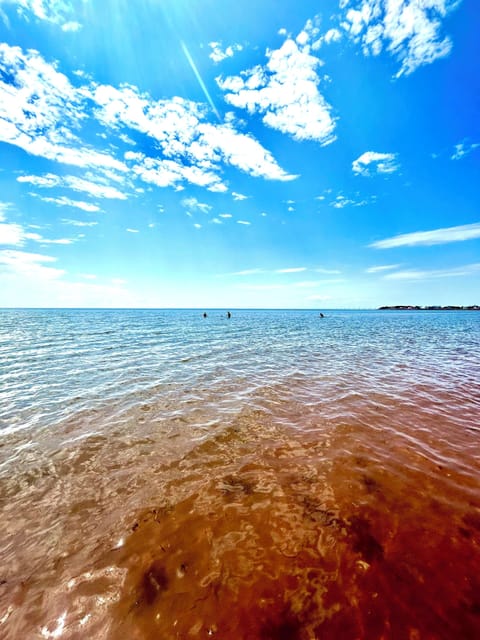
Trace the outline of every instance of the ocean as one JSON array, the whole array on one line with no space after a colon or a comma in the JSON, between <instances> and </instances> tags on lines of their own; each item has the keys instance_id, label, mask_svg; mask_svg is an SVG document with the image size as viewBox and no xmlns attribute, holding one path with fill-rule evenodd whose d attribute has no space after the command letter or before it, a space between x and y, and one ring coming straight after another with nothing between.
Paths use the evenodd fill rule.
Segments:
<instances>
[{"instance_id":1,"label":"ocean","mask_svg":"<svg viewBox=\"0 0 480 640\"><path fill-rule=\"evenodd\" d=\"M230 640L474 639L480 637L480 312L470 311L324 311L266 310L220 310L191 310L61 310L0 310L0 638L5 639L177 639L214 638Z\"/></svg>"}]
</instances>

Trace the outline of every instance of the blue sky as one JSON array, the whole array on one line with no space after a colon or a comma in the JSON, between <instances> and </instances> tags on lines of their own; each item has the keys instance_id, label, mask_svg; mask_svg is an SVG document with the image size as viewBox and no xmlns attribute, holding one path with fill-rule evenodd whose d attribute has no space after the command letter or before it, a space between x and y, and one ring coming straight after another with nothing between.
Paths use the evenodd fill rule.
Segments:
<instances>
[{"instance_id":1,"label":"blue sky","mask_svg":"<svg viewBox=\"0 0 480 640\"><path fill-rule=\"evenodd\" d=\"M474 0L321 0L314 1L243 0L0 0L0 306L369 308L385 304L472 304L480 302L480 137L479 10Z\"/></svg>"}]
</instances>

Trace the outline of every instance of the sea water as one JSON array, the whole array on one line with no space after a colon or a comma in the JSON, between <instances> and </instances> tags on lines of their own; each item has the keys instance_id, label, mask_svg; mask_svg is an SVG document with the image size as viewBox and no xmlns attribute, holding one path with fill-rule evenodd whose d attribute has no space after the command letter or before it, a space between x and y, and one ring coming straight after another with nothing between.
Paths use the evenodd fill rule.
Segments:
<instances>
[{"instance_id":1,"label":"sea water","mask_svg":"<svg viewBox=\"0 0 480 640\"><path fill-rule=\"evenodd\" d=\"M282 311L224 310L192 310L2 310L0 318L0 637L11 640L35 638L152 638L287 639L471 639L480 637L480 312L326 311Z\"/></svg>"}]
</instances>

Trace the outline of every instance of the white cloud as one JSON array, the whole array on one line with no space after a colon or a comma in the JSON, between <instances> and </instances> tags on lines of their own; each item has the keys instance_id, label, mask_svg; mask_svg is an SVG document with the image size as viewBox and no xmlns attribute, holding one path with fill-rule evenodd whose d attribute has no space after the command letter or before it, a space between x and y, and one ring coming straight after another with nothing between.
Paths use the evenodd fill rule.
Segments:
<instances>
[{"instance_id":1,"label":"white cloud","mask_svg":"<svg viewBox=\"0 0 480 640\"><path fill-rule=\"evenodd\" d=\"M232 218L232 214L224 213L223 214L219 214L220 219L221 218L228 219Z\"/></svg>"},{"instance_id":2,"label":"white cloud","mask_svg":"<svg viewBox=\"0 0 480 640\"><path fill-rule=\"evenodd\" d=\"M283 274L286 273L296 273L303 272L307 270L305 267L297 267L295 268L287 268L279 269L275 270L275 273Z\"/></svg>"},{"instance_id":3,"label":"white cloud","mask_svg":"<svg viewBox=\"0 0 480 640\"><path fill-rule=\"evenodd\" d=\"M335 125L330 106L317 89L321 79L316 72L321 63L317 57L310 55L308 44L300 45L289 37L278 50L267 51L268 62L263 66L257 66L238 75L224 78L218 76L217 81L220 88L226 92L225 99L234 106L245 109L250 113L259 113L263 115L263 121L266 125L289 135L298 140L314 140L325 146L335 140L334 130Z\"/></svg>"},{"instance_id":4,"label":"white cloud","mask_svg":"<svg viewBox=\"0 0 480 640\"><path fill-rule=\"evenodd\" d=\"M13 245L17 246L23 244L24 240L24 232L23 227L17 224L13 223L0 223L0 245Z\"/></svg>"},{"instance_id":5,"label":"white cloud","mask_svg":"<svg viewBox=\"0 0 480 640\"><path fill-rule=\"evenodd\" d=\"M477 148L480 147L480 143L474 143L470 144L465 141L462 142L455 145L455 151L450 158L453 160L458 160L462 158L470 153Z\"/></svg>"},{"instance_id":6,"label":"white cloud","mask_svg":"<svg viewBox=\"0 0 480 640\"><path fill-rule=\"evenodd\" d=\"M213 62L217 64L225 59L233 57L235 53L243 50L243 46L236 43L228 46L224 49L222 49L222 42L210 42L209 45L212 50L209 56L213 61Z\"/></svg>"},{"instance_id":7,"label":"white cloud","mask_svg":"<svg viewBox=\"0 0 480 640\"><path fill-rule=\"evenodd\" d=\"M47 239L37 233L27 231L22 225L15 223L0 222L0 245L23 246L28 241L32 241L44 244L60 244L64 245L68 244L72 244L73 240L65 238L55 239Z\"/></svg>"},{"instance_id":8,"label":"white cloud","mask_svg":"<svg viewBox=\"0 0 480 640\"><path fill-rule=\"evenodd\" d=\"M396 269L401 265L398 264L394 264L390 265L384 265L371 267L366 269L366 273L376 273L383 272Z\"/></svg>"},{"instance_id":9,"label":"white cloud","mask_svg":"<svg viewBox=\"0 0 480 640\"><path fill-rule=\"evenodd\" d=\"M81 29L82 25L78 22L74 21L70 21L65 23L61 27L64 32L75 32Z\"/></svg>"},{"instance_id":10,"label":"white cloud","mask_svg":"<svg viewBox=\"0 0 480 640\"><path fill-rule=\"evenodd\" d=\"M49 203L55 204L59 206L68 206L73 207L89 212L97 212L101 209L96 205L82 201L73 200L69 198L63 196L57 197L44 197L34 193L30 193L30 195L37 197L43 201Z\"/></svg>"},{"instance_id":11,"label":"white cloud","mask_svg":"<svg viewBox=\"0 0 480 640\"><path fill-rule=\"evenodd\" d=\"M390 280L422 280L451 277L464 277L478 274L480 271L480 263L469 264L448 269L422 270L409 270L401 271L385 275L383 279Z\"/></svg>"},{"instance_id":12,"label":"white cloud","mask_svg":"<svg viewBox=\"0 0 480 640\"><path fill-rule=\"evenodd\" d=\"M326 274L331 274L336 275L341 273L341 271L336 269L331 269L321 268L322 267L314 269L315 272Z\"/></svg>"},{"instance_id":13,"label":"white cloud","mask_svg":"<svg viewBox=\"0 0 480 640\"><path fill-rule=\"evenodd\" d=\"M1 222L5 219L5 215L7 211L11 210L12 206L12 203L4 202L0 201L0 222Z\"/></svg>"},{"instance_id":14,"label":"white cloud","mask_svg":"<svg viewBox=\"0 0 480 640\"><path fill-rule=\"evenodd\" d=\"M476 223L427 231L422 231L404 234L399 235L372 243L369 246L374 248L381 249L391 248L403 246L436 245L473 239L480 238L480 222Z\"/></svg>"},{"instance_id":15,"label":"white cloud","mask_svg":"<svg viewBox=\"0 0 480 640\"><path fill-rule=\"evenodd\" d=\"M125 230L130 233L139 233L139 230L138 229L128 228Z\"/></svg>"},{"instance_id":16,"label":"white cloud","mask_svg":"<svg viewBox=\"0 0 480 640\"><path fill-rule=\"evenodd\" d=\"M181 201L182 206L191 213L198 211L202 213L208 213L212 208L212 206L205 203L200 202L197 198L193 197L185 198Z\"/></svg>"},{"instance_id":17,"label":"white cloud","mask_svg":"<svg viewBox=\"0 0 480 640\"><path fill-rule=\"evenodd\" d=\"M442 19L459 4L459 0L353 0L349 2L342 2L341 7L345 9L341 25L351 39L360 44L365 55L378 55L384 48L395 57L401 65L396 77L410 74L419 67L430 63L449 54L452 46L450 39L442 34Z\"/></svg>"},{"instance_id":18,"label":"white cloud","mask_svg":"<svg viewBox=\"0 0 480 640\"><path fill-rule=\"evenodd\" d=\"M251 225L251 222L242 220L237 220L237 223L243 225Z\"/></svg>"},{"instance_id":19,"label":"white cloud","mask_svg":"<svg viewBox=\"0 0 480 640\"><path fill-rule=\"evenodd\" d=\"M323 38L325 42L325 43L329 44L332 42L337 42L342 38L342 34L339 30L335 28L330 28L325 34Z\"/></svg>"},{"instance_id":20,"label":"white cloud","mask_svg":"<svg viewBox=\"0 0 480 640\"><path fill-rule=\"evenodd\" d=\"M53 239L49 239L45 238L39 234L35 233L31 233L25 232L23 237L26 239L35 241L44 244L71 245L74 241L73 239L67 238ZM76 236L79 238L84 237L83 233L82 235Z\"/></svg>"},{"instance_id":21,"label":"white cloud","mask_svg":"<svg viewBox=\"0 0 480 640\"><path fill-rule=\"evenodd\" d=\"M27 17L29 13L33 14L37 19L60 25L64 31L71 31L76 30L80 27L79 23L70 21L69 18L73 16L74 12L72 4L67 0L0 0L0 4L9 5L14 5L18 13Z\"/></svg>"},{"instance_id":22,"label":"white cloud","mask_svg":"<svg viewBox=\"0 0 480 640\"><path fill-rule=\"evenodd\" d=\"M399 165L397 161L397 154L393 153L382 153L371 151L364 152L364 153L352 163L352 169L355 174L365 176L370 176L375 173L387 174L395 172L399 169Z\"/></svg>"},{"instance_id":23,"label":"white cloud","mask_svg":"<svg viewBox=\"0 0 480 640\"><path fill-rule=\"evenodd\" d=\"M73 226L80 227L88 227L95 226L99 223L95 221L82 221L71 219L61 219L60 221L61 223Z\"/></svg>"},{"instance_id":24,"label":"white cloud","mask_svg":"<svg viewBox=\"0 0 480 640\"><path fill-rule=\"evenodd\" d=\"M127 199L127 195L115 187L83 179L76 176L59 176L52 174L46 174L42 176L27 175L17 177L17 181L23 183L28 183L43 188L63 187L70 188L75 191L84 192L94 197L113 199Z\"/></svg>"},{"instance_id":25,"label":"white cloud","mask_svg":"<svg viewBox=\"0 0 480 640\"><path fill-rule=\"evenodd\" d=\"M115 87L90 83L77 88L52 64L47 63L37 52L31 50L26 52L3 43L0 47L0 78L8 78L8 82L0 79L0 141L15 145L34 155L59 162L92 169L95 173L123 183L132 176L161 187L171 186L180 190L185 182L206 188L215 192L224 192L228 190L221 177L224 163L254 176L283 181L295 179L280 167L271 153L249 134L237 131L232 118L221 124L208 122L209 112L205 105L178 98L156 101L131 86ZM153 158L127 151L122 161L108 152L98 151L83 144L78 135L82 122L91 118L120 136L128 129L141 132L154 140L159 156ZM70 178L70 188L87 191L98 197L120 197L121 190L95 185L99 180L82 181L78 177L75 182Z\"/></svg>"},{"instance_id":26,"label":"white cloud","mask_svg":"<svg viewBox=\"0 0 480 640\"><path fill-rule=\"evenodd\" d=\"M243 195L243 194L232 191L232 196L235 200L242 201L246 199L248 199L249 196Z\"/></svg>"},{"instance_id":27,"label":"white cloud","mask_svg":"<svg viewBox=\"0 0 480 640\"><path fill-rule=\"evenodd\" d=\"M86 116L83 103L84 97L79 90L75 89L66 76L56 70L55 66L47 63L36 51L30 50L25 53L18 47L12 47L5 43L0 43L0 78L10 78L8 82L0 79L0 141L20 147L30 154L56 161L81 167L91 167L121 171L127 171L126 165L106 153L98 152L83 145L74 133L80 123Z\"/></svg>"},{"instance_id":28,"label":"white cloud","mask_svg":"<svg viewBox=\"0 0 480 640\"><path fill-rule=\"evenodd\" d=\"M51 263L56 262L56 258L40 254L26 252L14 250L4 250L0 252L0 268L10 273L16 274L20 274L29 278L55 279L63 275L66 271L45 265Z\"/></svg>"},{"instance_id":29,"label":"white cloud","mask_svg":"<svg viewBox=\"0 0 480 640\"><path fill-rule=\"evenodd\" d=\"M246 276L259 274L264 272L263 270L256 268L252 269L249 269L243 270L229 274L227 275L238 276Z\"/></svg>"},{"instance_id":30,"label":"white cloud","mask_svg":"<svg viewBox=\"0 0 480 640\"><path fill-rule=\"evenodd\" d=\"M253 176L286 181L295 178L279 166L269 151L250 135L236 131L232 122L213 124L205 121L207 112L200 104L180 98L154 101L146 94L140 94L133 86L120 89L103 85L95 87L92 96L98 106L96 117L103 124L110 127L127 126L148 135L157 142L164 155L164 159L153 159L134 152L125 153L125 160L137 160L138 164L132 168L142 179L161 186L171 186L183 180L216 191L227 191L218 174L221 163L227 163Z\"/></svg>"},{"instance_id":31,"label":"white cloud","mask_svg":"<svg viewBox=\"0 0 480 640\"><path fill-rule=\"evenodd\" d=\"M357 200L353 198L348 198L340 194L329 204L335 208L343 208L347 206L364 206L368 204L367 200ZM319 199L321 198L316 198Z\"/></svg>"}]
</instances>

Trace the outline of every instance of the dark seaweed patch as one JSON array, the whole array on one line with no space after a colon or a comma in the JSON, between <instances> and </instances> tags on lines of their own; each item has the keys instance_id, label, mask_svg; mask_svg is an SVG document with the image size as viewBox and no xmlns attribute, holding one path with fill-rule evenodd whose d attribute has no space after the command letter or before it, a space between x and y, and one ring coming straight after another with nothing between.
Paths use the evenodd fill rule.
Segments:
<instances>
[{"instance_id":1,"label":"dark seaweed patch","mask_svg":"<svg viewBox=\"0 0 480 640\"><path fill-rule=\"evenodd\" d=\"M142 595L141 600L146 602L148 605L152 605L160 594L168 589L169 581L164 567L158 561L154 561L143 575L140 590Z\"/></svg>"},{"instance_id":2,"label":"dark seaweed patch","mask_svg":"<svg viewBox=\"0 0 480 640\"><path fill-rule=\"evenodd\" d=\"M301 621L288 610L281 613L278 618L270 620L260 629L260 640L300 640L302 625Z\"/></svg>"},{"instance_id":3,"label":"dark seaweed patch","mask_svg":"<svg viewBox=\"0 0 480 640\"><path fill-rule=\"evenodd\" d=\"M473 512L466 514L463 518L463 522L469 527L473 528L479 531L480 531L480 513Z\"/></svg>"},{"instance_id":4,"label":"dark seaweed patch","mask_svg":"<svg viewBox=\"0 0 480 640\"><path fill-rule=\"evenodd\" d=\"M383 558L383 547L371 533L371 525L366 519L359 516L351 516L348 526L348 532L353 536L353 550L361 554L364 559L368 562L372 562L373 560Z\"/></svg>"},{"instance_id":5,"label":"dark seaweed patch","mask_svg":"<svg viewBox=\"0 0 480 640\"><path fill-rule=\"evenodd\" d=\"M375 479L370 476L366 474L363 474L361 479L364 485L369 493L380 492L380 487L379 483Z\"/></svg>"},{"instance_id":6,"label":"dark seaweed patch","mask_svg":"<svg viewBox=\"0 0 480 640\"><path fill-rule=\"evenodd\" d=\"M244 478L237 476L229 475L224 477L222 481L221 490L224 495L228 495L234 493L242 493L246 495L251 495L254 493L255 485L250 481Z\"/></svg>"}]
</instances>

